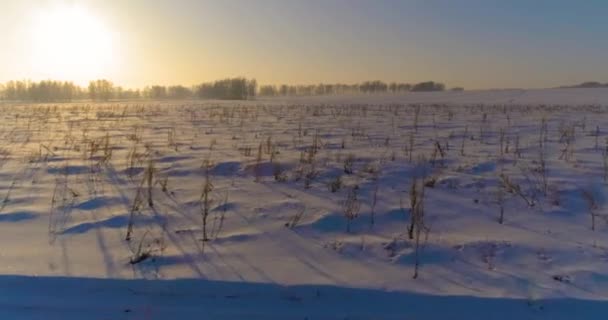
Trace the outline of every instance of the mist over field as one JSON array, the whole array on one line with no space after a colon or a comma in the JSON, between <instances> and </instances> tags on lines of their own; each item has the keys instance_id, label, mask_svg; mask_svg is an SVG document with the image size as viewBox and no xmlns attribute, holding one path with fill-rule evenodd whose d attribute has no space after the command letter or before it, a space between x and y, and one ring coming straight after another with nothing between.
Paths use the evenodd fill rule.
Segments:
<instances>
[{"instance_id":1,"label":"mist over field","mask_svg":"<svg viewBox=\"0 0 608 320\"><path fill-rule=\"evenodd\" d=\"M6 50L0 50L0 319L593 319L604 319L608 309L608 84L603 35L607 5L602 2L528 1L296 1L69 1L9 1L0 2L0 33Z\"/></svg>"}]
</instances>

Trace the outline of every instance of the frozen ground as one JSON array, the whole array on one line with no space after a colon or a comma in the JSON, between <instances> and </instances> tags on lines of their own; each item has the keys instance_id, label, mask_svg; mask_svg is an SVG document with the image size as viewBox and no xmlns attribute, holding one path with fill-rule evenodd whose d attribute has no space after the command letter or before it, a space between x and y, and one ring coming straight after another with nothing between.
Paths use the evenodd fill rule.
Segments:
<instances>
[{"instance_id":1,"label":"frozen ground","mask_svg":"<svg viewBox=\"0 0 608 320\"><path fill-rule=\"evenodd\" d=\"M263 99L246 102L159 102L51 105L2 105L0 116L0 319L164 319L174 315L186 319L208 316L214 319L449 319L603 319L608 312L608 226L606 176L608 168L608 89L558 89L428 93L406 95L288 98ZM410 190L414 179L424 182L424 214L417 255L416 242L408 237L412 209ZM202 213L208 207L207 227L209 241L203 241ZM348 232L345 211L355 215ZM418 277L413 279L416 255L420 264ZM498 223L502 206L505 221ZM202 190L208 190L206 207ZM131 223L131 240L125 240Z\"/></svg>"}]
</instances>

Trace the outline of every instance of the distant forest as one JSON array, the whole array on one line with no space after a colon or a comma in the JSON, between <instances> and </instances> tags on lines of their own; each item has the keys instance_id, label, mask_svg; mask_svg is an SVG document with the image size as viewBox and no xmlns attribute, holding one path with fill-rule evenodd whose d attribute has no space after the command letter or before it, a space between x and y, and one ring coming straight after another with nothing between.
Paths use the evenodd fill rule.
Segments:
<instances>
[{"instance_id":1,"label":"distant forest","mask_svg":"<svg viewBox=\"0 0 608 320\"><path fill-rule=\"evenodd\" d=\"M563 86L559 88L608 88L608 83L605 83L603 84L599 82L593 81L587 81L589 82L584 82L576 85L568 86Z\"/></svg>"},{"instance_id":2,"label":"distant forest","mask_svg":"<svg viewBox=\"0 0 608 320\"><path fill-rule=\"evenodd\" d=\"M331 95L344 94L364 94L442 91L446 89L444 84L430 81L413 84L377 81L368 81L357 84L326 84L322 83L315 85L263 85L259 87L256 80L239 77L204 83L190 87L180 85L172 86L162 86L158 85L148 86L143 89L125 89L107 80L92 80L86 88L78 86L71 82L48 80L36 82L30 81L10 81L4 84L0 84L0 100L9 101L54 102L66 102L89 99L95 101L126 100L148 99L153 100L205 99L244 100L252 99L257 97ZM461 88L453 88L452 90L464 90Z\"/></svg>"}]
</instances>

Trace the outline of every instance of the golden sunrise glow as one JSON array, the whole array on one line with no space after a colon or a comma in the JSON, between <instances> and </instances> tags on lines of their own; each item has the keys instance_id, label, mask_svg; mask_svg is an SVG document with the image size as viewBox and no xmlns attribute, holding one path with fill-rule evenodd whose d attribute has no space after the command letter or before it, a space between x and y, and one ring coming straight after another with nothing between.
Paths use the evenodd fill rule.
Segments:
<instances>
[{"instance_id":1,"label":"golden sunrise glow","mask_svg":"<svg viewBox=\"0 0 608 320\"><path fill-rule=\"evenodd\" d=\"M40 76L72 80L78 82L83 82L87 80L105 76L108 71L117 67L116 43L115 34L93 13L81 7L67 6L61 6L48 10L35 12L32 18L31 27L31 63Z\"/></svg>"},{"instance_id":2,"label":"golden sunrise glow","mask_svg":"<svg viewBox=\"0 0 608 320\"><path fill-rule=\"evenodd\" d=\"M605 61L608 44L603 38L608 1L597 1L583 5L575 1L548 6L530 1L517 1L498 6L492 1L471 1L475 4L462 6L456 1L395 1L318 1L182 0L176 1L134 0L0 0L0 85L13 80L37 81L54 79L86 86L90 80L107 79L126 88L142 88L153 85L193 85L234 76L254 78L262 85L337 83L354 84L377 79L387 82L416 83L431 80L466 89L517 88L544 88L591 81L607 82L608 66ZM546 19L537 18L543 14L548 15Z\"/></svg>"}]
</instances>

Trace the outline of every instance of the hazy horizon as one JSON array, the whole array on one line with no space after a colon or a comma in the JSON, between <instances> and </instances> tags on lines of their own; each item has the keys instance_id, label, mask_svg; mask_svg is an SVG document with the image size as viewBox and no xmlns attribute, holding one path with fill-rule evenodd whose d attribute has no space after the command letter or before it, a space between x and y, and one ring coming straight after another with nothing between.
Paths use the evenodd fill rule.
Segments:
<instances>
[{"instance_id":1,"label":"hazy horizon","mask_svg":"<svg viewBox=\"0 0 608 320\"><path fill-rule=\"evenodd\" d=\"M431 80L472 89L509 88L545 88L591 81L607 82L608 67L603 61L608 43L602 36L606 23L603 18L608 8L608 3L597 1L578 3L563 1L463 1L319 1L153 1L136 0L125 2L92 0L74 1L42 0L0 2L0 35L7 49L0 52L0 82L23 79L40 80L46 79L67 80L84 86L89 80L105 78L127 88L139 88L149 85L191 85L233 76L256 78L260 84L356 83L368 80L377 80L414 83Z\"/></svg>"}]
</instances>

